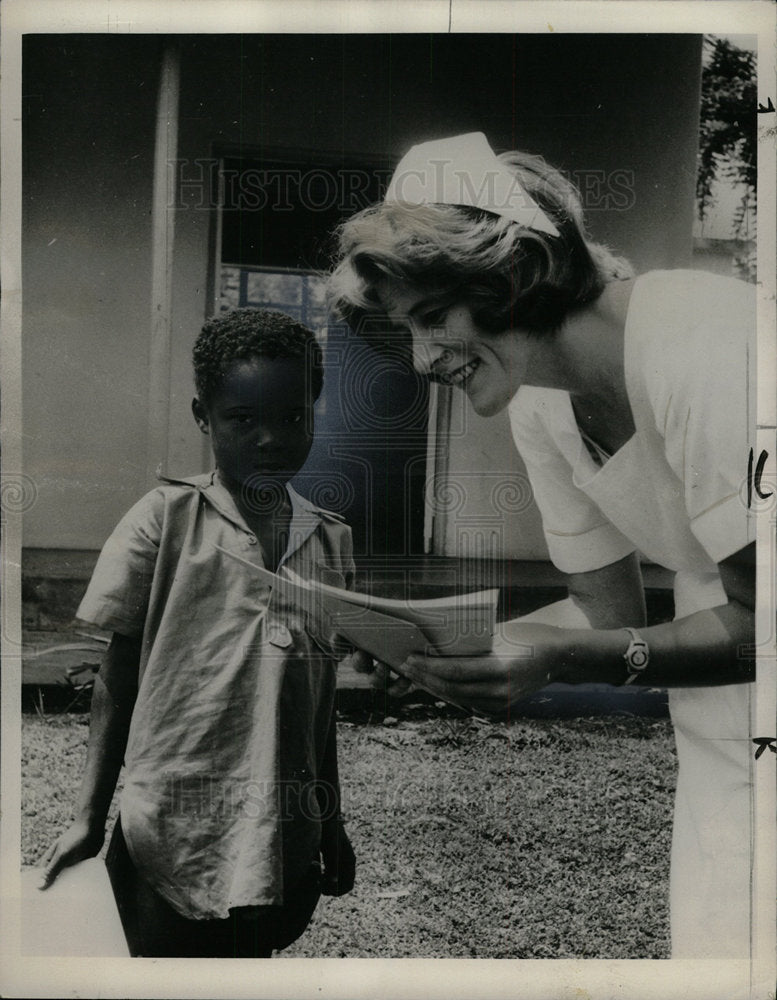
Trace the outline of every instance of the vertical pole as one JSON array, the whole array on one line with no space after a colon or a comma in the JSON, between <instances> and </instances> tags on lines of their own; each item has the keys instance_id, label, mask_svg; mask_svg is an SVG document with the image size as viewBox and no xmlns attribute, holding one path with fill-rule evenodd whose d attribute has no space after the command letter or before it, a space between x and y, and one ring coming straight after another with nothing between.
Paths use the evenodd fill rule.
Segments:
<instances>
[{"instance_id":1,"label":"vertical pole","mask_svg":"<svg viewBox=\"0 0 777 1000\"><path fill-rule=\"evenodd\" d=\"M435 450L433 481L433 500L432 553L436 555L448 554L446 550L446 535L448 526L447 507L443 499L447 487L449 474L449 447L452 397L453 390L451 386L438 385L435 426L432 430L435 436L434 446Z\"/></svg>"},{"instance_id":2,"label":"vertical pole","mask_svg":"<svg viewBox=\"0 0 777 1000\"><path fill-rule=\"evenodd\" d=\"M172 272L173 262L180 79L180 53L175 43L167 43L163 49L158 95L153 177L152 222L152 292L149 358L148 421L146 460L146 481L154 482L158 467L165 469L168 455L172 314Z\"/></svg>"}]
</instances>

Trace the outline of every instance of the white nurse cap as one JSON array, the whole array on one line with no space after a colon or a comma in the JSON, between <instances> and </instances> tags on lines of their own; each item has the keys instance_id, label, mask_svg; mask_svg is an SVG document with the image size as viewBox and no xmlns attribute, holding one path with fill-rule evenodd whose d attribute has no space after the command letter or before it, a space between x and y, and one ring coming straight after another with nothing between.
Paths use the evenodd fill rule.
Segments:
<instances>
[{"instance_id":1,"label":"white nurse cap","mask_svg":"<svg viewBox=\"0 0 777 1000\"><path fill-rule=\"evenodd\" d=\"M558 237L558 229L526 191L504 162L498 159L482 132L474 132L446 139L430 141L413 146L398 164L384 198L385 202L415 205L430 204L445 204L472 207L497 215L531 229Z\"/></svg>"}]
</instances>

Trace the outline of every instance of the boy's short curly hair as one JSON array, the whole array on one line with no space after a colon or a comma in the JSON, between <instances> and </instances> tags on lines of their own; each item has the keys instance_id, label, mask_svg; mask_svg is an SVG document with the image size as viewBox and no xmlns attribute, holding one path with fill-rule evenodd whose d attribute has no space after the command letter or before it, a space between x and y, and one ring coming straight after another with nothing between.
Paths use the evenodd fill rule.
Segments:
<instances>
[{"instance_id":1,"label":"boy's short curly hair","mask_svg":"<svg viewBox=\"0 0 777 1000\"><path fill-rule=\"evenodd\" d=\"M305 363L313 400L319 398L323 385L323 354L313 332L303 324L282 312L252 308L240 308L209 319L204 325L193 347L193 362L196 391L201 402L209 403L233 364L237 361L255 358L288 359L302 359Z\"/></svg>"}]
</instances>

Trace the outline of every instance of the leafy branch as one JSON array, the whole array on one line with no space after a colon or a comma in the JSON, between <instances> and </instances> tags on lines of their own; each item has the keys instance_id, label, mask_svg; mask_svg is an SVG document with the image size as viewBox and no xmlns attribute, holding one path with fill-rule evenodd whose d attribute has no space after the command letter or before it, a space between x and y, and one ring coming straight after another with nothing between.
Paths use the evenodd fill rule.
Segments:
<instances>
[{"instance_id":1,"label":"leafy branch","mask_svg":"<svg viewBox=\"0 0 777 1000\"><path fill-rule=\"evenodd\" d=\"M700 151L697 174L696 193L699 218L703 220L712 201L712 186L715 181L723 179L744 185L745 191L734 221L737 236L741 233L750 208L755 207L757 175L757 91L755 53L740 49L725 39L706 35L705 40L709 56L703 68L700 122Z\"/></svg>"}]
</instances>

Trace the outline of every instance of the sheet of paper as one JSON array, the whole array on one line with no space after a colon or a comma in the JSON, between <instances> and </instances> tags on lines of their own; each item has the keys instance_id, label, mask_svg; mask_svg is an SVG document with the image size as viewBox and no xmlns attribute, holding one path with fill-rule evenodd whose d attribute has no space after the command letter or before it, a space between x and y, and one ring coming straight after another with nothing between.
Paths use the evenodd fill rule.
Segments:
<instances>
[{"instance_id":1,"label":"sheet of paper","mask_svg":"<svg viewBox=\"0 0 777 1000\"><path fill-rule=\"evenodd\" d=\"M356 645L387 663L393 664L398 650L421 651L429 647L444 655L475 655L490 650L494 631L498 593L496 589L421 600L396 600L345 590L315 581L304 580L287 567L279 575L255 564L234 552L215 546L225 555L243 564L265 583L308 610L315 607L340 621L349 606L353 625L358 625L362 635L367 635L363 627L370 621L370 647L347 636ZM383 653L374 651L381 641L383 632ZM415 627L411 629L404 628L405 623ZM342 628L338 627L339 634L346 635ZM353 614L357 608L363 615ZM366 615L367 611L373 612L372 618ZM416 645L406 646L411 641Z\"/></svg>"},{"instance_id":2,"label":"sheet of paper","mask_svg":"<svg viewBox=\"0 0 777 1000\"><path fill-rule=\"evenodd\" d=\"M349 642L396 669L400 668L411 653L421 653L431 650L429 640L416 625L383 614L368 608L359 608L334 598L326 598L326 610L330 626Z\"/></svg>"},{"instance_id":3,"label":"sheet of paper","mask_svg":"<svg viewBox=\"0 0 777 1000\"><path fill-rule=\"evenodd\" d=\"M403 674L402 666L412 652L434 652L426 637L416 625L388 616L369 608L358 608L330 597L326 599L326 606L331 625L342 637ZM470 711L447 697L448 703L465 711ZM416 682L416 686L426 690Z\"/></svg>"},{"instance_id":4,"label":"sheet of paper","mask_svg":"<svg viewBox=\"0 0 777 1000\"><path fill-rule=\"evenodd\" d=\"M311 589L322 594L325 600L329 597L381 612L393 619L399 619L416 624L430 639L437 650L446 653L480 653L490 649L492 636L495 628L495 618L498 593L497 589L452 595L438 598L397 600L337 588L318 582L310 582ZM304 582L289 570L289 575L302 586Z\"/></svg>"},{"instance_id":5,"label":"sheet of paper","mask_svg":"<svg viewBox=\"0 0 777 1000\"><path fill-rule=\"evenodd\" d=\"M33 956L75 957L79 956L128 957L129 953L106 866L102 859L94 858L64 870L51 887L43 891L37 889L41 876L40 868L24 869L21 874L21 954Z\"/></svg>"}]
</instances>

